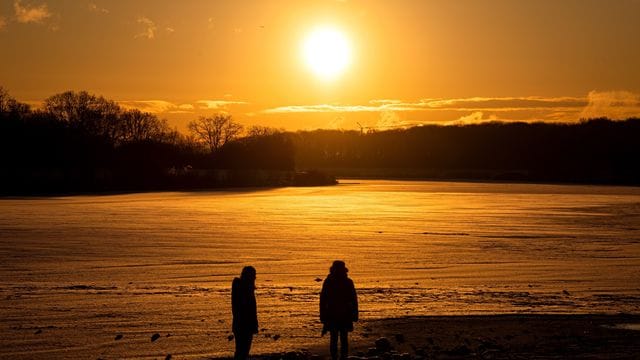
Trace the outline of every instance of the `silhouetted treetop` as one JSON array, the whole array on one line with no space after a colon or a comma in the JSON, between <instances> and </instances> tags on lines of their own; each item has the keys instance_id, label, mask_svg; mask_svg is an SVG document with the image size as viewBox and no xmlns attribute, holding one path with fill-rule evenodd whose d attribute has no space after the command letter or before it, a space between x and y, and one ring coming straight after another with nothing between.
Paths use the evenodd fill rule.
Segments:
<instances>
[{"instance_id":1,"label":"silhouetted treetop","mask_svg":"<svg viewBox=\"0 0 640 360\"><path fill-rule=\"evenodd\" d=\"M27 115L30 111L29 105L19 102L15 99L9 95L8 91L1 86L0 87L0 117L5 118L11 117L14 118L21 118Z\"/></svg>"},{"instance_id":2,"label":"silhouetted treetop","mask_svg":"<svg viewBox=\"0 0 640 360\"><path fill-rule=\"evenodd\" d=\"M212 117L201 117L196 120L189 122L188 127L190 132L198 142L208 147L211 153L214 153L221 148L227 143L239 137L243 129L243 126L232 119L231 115L225 114L217 114Z\"/></svg>"}]
</instances>

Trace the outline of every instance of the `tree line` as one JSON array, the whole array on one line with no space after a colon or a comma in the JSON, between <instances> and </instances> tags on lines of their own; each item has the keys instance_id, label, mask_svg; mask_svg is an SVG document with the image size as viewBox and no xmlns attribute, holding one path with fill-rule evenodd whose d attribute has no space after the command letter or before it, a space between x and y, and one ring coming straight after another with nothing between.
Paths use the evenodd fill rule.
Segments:
<instances>
[{"instance_id":1,"label":"tree line","mask_svg":"<svg viewBox=\"0 0 640 360\"><path fill-rule=\"evenodd\" d=\"M297 133L294 137L294 147L296 151L296 164L300 167L330 169L339 176L367 177L393 177L416 178L588 183L627 184L640 185L640 167L636 164L640 156L640 119L635 118L619 121L600 118L570 123L517 122L513 123L496 122L468 125L444 126L430 125L376 132L321 130Z\"/></svg>"},{"instance_id":2,"label":"tree line","mask_svg":"<svg viewBox=\"0 0 640 360\"><path fill-rule=\"evenodd\" d=\"M291 132L260 126L244 127L227 114L218 114L193 120L188 125L188 133L184 134L168 126L167 122L150 113L124 108L111 100L84 92L65 92L48 97L38 110L16 100L0 87L0 182L0 192L7 194L61 191L142 190L247 185L289 185L295 182L295 169L315 169L341 176L397 178L493 180L518 181L640 184L640 168L634 164L640 156L640 118L617 121L602 118L570 123L490 123L450 126L429 125L383 131L320 130ZM318 179L307 178L308 183L331 183L330 178L319 175Z\"/></svg>"},{"instance_id":3,"label":"tree line","mask_svg":"<svg viewBox=\"0 0 640 360\"><path fill-rule=\"evenodd\" d=\"M6 90L0 87L0 158L3 169L0 173L0 193L68 192L113 190L149 190L154 189L207 187L213 185L236 185L267 184L281 179L268 179L258 182L255 178L255 170L282 172L293 171L293 152L289 137L279 130L261 127L244 128L227 114L219 114L209 117L201 117L189 123L189 134L184 134L169 127L166 121L153 114L135 109L126 109L115 102L86 92L64 92L45 99L40 109L33 109L11 97ZM234 174L223 174L226 179L214 181L221 176L212 169L232 169Z\"/></svg>"}]
</instances>

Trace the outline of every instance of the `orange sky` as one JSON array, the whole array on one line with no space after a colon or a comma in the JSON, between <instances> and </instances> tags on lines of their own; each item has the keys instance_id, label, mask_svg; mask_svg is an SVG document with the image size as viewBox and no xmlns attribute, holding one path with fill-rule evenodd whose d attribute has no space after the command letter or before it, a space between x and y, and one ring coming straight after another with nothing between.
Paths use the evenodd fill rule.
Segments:
<instances>
[{"instance_id":1,"label":"orange sky","mask_svg":"<svg viewBox=\"0 0 640 360\"><path fill-rule=\"evenodd\" d=\"M294 0L290 1L124 0L59 1L49 0L1 0L0 5L0 84L19 100L37 105L45 97L67 90L85 90L119 101L122 105L154 112L182 129L190 119L224 110L242 123L298 129L325 128L357 129L357 124L378 129L432 122L474 122L494 119L517 120L574 121L582 117L603 116L621 118L640 114L640 0L508 0L412 1ZM322 80L312 73L300 54L303 42L317 26L329 26L341 32L349 40L351 55L350 65L336 79Z\"/></svg>"}]
</instances>

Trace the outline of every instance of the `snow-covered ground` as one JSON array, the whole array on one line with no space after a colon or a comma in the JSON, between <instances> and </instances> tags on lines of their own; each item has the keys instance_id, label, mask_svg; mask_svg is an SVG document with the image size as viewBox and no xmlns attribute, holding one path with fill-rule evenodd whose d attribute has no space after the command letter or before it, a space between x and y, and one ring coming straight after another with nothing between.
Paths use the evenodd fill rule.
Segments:
<instances>
[{"instance_id":1,"label":"snow-covered ground","mask_svg":"<svg viewBox=\"0 0 640 360\"><path fill-rule=\"evenodd\" d=\"M226 339L230 332L230 283L246 264L257 267L257 294L261 332L254 341L253 352L273 352L321 343L317 311L320 286L333 259L345 260L359 293L362 320L412 315L521 313L640 313L640 188L512 184L343 180L339 186L180 193L155 193L0 200L0 358L161 358L170 353L176 358L202 358L231 355L234 344ZM158 332L160 338L152 342L151 337Z\"/></svg>"}]
</instances>

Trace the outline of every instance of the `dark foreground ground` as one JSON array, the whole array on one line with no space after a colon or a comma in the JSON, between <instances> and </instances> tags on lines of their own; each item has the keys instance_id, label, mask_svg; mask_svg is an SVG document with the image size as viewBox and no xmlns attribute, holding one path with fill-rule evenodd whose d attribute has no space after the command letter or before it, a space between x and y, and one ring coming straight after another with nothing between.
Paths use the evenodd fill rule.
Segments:
<instances>
[{"instance_id":1,"label":"dark foreground ground","mask_svg":"<svg viewBox=\"0 0 640 360\"><path fill-rule=\"evenodd\" d=\"M350 354L353 359L405 360L414 359L640 359L640 315L516 315L411 317L370 321L357 324L359 328L353 335ZM255 359L323 359L328 357L328 336L326 336L327 346L284 353L256 355Z\"/></svg>"}]
</instances>

